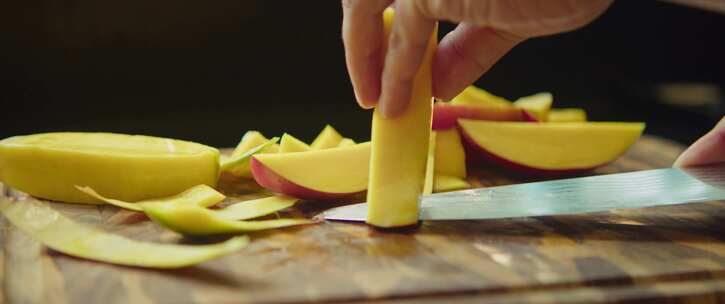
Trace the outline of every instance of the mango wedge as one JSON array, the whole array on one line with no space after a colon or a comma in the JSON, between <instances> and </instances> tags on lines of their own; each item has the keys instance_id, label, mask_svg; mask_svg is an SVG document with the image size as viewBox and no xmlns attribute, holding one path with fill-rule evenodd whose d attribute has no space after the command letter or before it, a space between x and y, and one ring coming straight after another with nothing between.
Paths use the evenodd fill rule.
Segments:
<instances>
[{"instance_id":1,"label":"mango wedge","mask_svg":"<svg viewBox=\"0 0 725 304\"><path fill-rule=\"evenodd\" d=\"M516 107L524 110L526 114L530 116L529 120L541 122L547 121L549 112L553 103L553 94L545 92L543 93L538 93L533 95L522 97L515 101L513 104Z\"/></svg>"},{"instance_id":2,"label":"mango wedge","mask_svg":"<svg viewBox=\"0 0 725 304\"><path fill-rule=\"evenodd\" d=\"M32 199L14 202L5 197L0 197L0 211L8 221L32 238L50 248L68 255L98 261L122 265L156 268L179 268L193 265L232 253L247 245L249 241L248 237L244 236L232 238L224 242L210 245L182 245L141 242L87 227L71 220L53 209L47 203Z\"/></svg>"},{"instance_id":3,"label":"mango wedge","mask_svg":"<svg viewBox=\"0 0 725 304\"><path fill-rule=\"evenodd\" d=\"M49 133L11 137L0 141L0 179L6 184L36 197L65 202L95 204L97 200L76 190L75 185L87 185L107 195L129 201L136 201L150 198L174 195L190 187L201 184L216 186L219 170L219 151L213 148L192 142L146 136L139 136L109 133L67 133Z\"/></svg>"},{"instance_id":4,"label":"mango wedge","mask_svg":"<svg viewBox=\"0 0 725 304\"><path fill-rule=\"evenodd\" d=\"M346 147L355 145L356 143L353 139L349 138L343 138L340 142L337 147Z\"/></svg>"},{"instance_id":5,"label":"mango wedge","mask_svg":"<svg viewBox=\"0 0 725 304\"><path fill-rule=\"evenodd\" d=\"M285 133L282 137L280 142L280 146L279 153L302 152L311 150L311 147L302 141L296 138L289 134Z\"/></svg>"},{"instance_id":6,"label":"mango wedge","mask_svg":"<svg viewBox=\"0 0 725 304\"><path fill-rule=\"evenodd\" d=\"M424 184L432 115L432 59L436 45L437 25L431 36L422 64L414 79L411 99L407 109L400 116L390 119L382 117L376 108L373 114L372 129L372 142L370 164L370 177L367 196L368 207L367 223L380 227L397 227L415 224L418 220L418 198L423 190ZM387 42L393 22L393 9L387 9L384 14L385 44L383 49L387 49Z\"/></svg>"},{"instance_id":7,"label":"mango wedge","mask_svg":"<svg viewBox=\"0 0 725 304\"><path fill-rule=\"evenodd\" d=\"M224 200L225 196L209 186L203 185L197 185L178 194L173 196L163 198L144 200L133 203L105 197L99 194L90 187L84 187L76 186L77 189L103 202L122 208L135 211L143 211L144 206L156 204L168 204L191 205L202 207L210 207Z\"/></svg>"},{"instance_id":8,"label":"mango wedge","mask_svg":"<svg viewBox=\"0 0 725 304\"><path fill-rule=\"evenodd\" d=\"M153 220L164 227L184 235L197 236L220 234L241 233L315 223L313 221L305 219L283 219L252 221L237 221L226 219L218 214L211 210L194 206L181 205L177 206L159 205L149 205L144 208L145 213Z\"/></svg>"},{"instance_id":9,"label":"mango wedge","mask_svg":"<svg viewBox=\"0 0 725 304\"><path fill-rule=\"evenodd\" d=\"M494 95L484 89L478 88L474 86L469 86L460 93L460 94L452 99L450 103L452 104L475 105L481 105L510 106L513 104L504 98Z\"/></svg>"},{"instance_id":10,"label":"mango wedge","mask_svg":"<svg viewBox=\"0 0 725 304\"><path fill-rule=\"evenodd\" d=\"M639 138L645 127L644 123L606 122L554 123L498 122L459 120L462 134L469 148L468 152L473 156L478 156L512 170L530 174L545 174L549 175L581 172L592 169L612 161L622 154Z\"/></svg>"},{"instance_id":11,"label":"mango wedge","mask_svg":"<svg viewBox=\"0 0 725 304\"><path fill-rule=\"evenodd\" d=\"M326 125L319 135L315 138L310 146L311 148L316 150L333 148L338 146L343 139L342 135L340 135L331 125Z\"/></svg>"}]
</instances>

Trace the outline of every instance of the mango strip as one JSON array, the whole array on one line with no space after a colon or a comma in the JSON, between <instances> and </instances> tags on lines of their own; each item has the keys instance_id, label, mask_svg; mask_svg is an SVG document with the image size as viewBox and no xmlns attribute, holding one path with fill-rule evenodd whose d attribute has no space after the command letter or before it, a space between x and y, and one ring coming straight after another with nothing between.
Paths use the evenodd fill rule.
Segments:
<instances>
[{"instance_id":1,"label":"mango strip","mask_svg":"<svg viewBox=\"0 0 725 304\"><path fill-rule=\"evenodd\" d=\"M317 150L333 148L339 145L339 144L344 138L331 126L327 124L324 128L313 141L310 145L311 148Z\"/></svg>"},{"instance_id":2,"label":"mango strip","mask_svg":"<svg viewBox=\"0 0 725 304\"><path fill-rule=\"evenodd\" d=\"M268 215L292 206L299 200L299 199L280 195L240 202L226 207L222 209L212 210L219 218L230 220L245 220Z\"/></svg>"},{"instance_id":3,"label":"mango strip","mask_svg":"<svg viewBox=\"0 0 725 304\"><path fill-rule=\"evenodd\" d=\"M0 197L0 211L7 219L11 223L28 235L48 247L65 254L87 259L122 265L155 268L175 268L184 267L196 264L232 253L247 245L249 241L247 236L235 237L217 244L192 246L188 245L162 244L142 242L111 234L82 225L68 218L51 208L47 203L32 199L14 202L5 197Z\"/></svg>"},{"instance_id":4,"label":"mango strip","mask_svg":"<svg viewBox=\"0 0 725 304\"><path fill-rule=\"evenodd\" d=\"M84 187L76 186L77 189L103 202L122 208L135 211L143 211L145 206L156 204L168 204L191 205L202 207L210 207L224 200L225 196L214 189L206 185L198 185L188 189L183 192L173 196L162 198L145 200L134 203L108 198L101 195L89 187Z\"/></svg>"},{"instance_id":5,"label":"mango strip","mask_svg":"<svg viewBox=\"0 0 725 304\"><path fill-rule=\"evenodd\" d=\"M411 98L405 112L394 118L384 118L377 107L373 113L371 136L371 147L368 190L367 195L368 211L366 222L377 227L396 227L412 225L418 222L418 201L424 187L426 166L432 119L432 61L437 42L437 26L431 35L424 58L412 84ZM393 9L387 9L383 17L385 34L384 47L387 48L387 42L393 22Z\"/></svg>"},{"instance_id":6,"label":"mango strip","mask_svg":"<svg viewBox=\"0 0 725 304\"><path fill-rule=\"evenodd\" d=\"M235 221L226 219L211 210L194 206L178 206L158 205L145 206L144 210L149 217L159 224L171 230L185 235L196 236L219 234L239 233L270 229L313 223L313 221L305 219L284 219L253 221Z\"/></svg>"}]
</instances>

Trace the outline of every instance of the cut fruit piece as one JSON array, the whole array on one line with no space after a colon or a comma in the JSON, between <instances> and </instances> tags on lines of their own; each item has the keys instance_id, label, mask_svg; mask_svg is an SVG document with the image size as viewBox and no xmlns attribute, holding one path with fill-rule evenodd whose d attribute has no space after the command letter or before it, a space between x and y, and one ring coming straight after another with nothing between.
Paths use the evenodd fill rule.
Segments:
<instances>
[{"instance_id":1,"label":"cut fruit piece","mask_svg":"<svg viewBox=\"0 0 725 304\"><path fill-rule=\"evenodd\" d=\"M249 159L250 157L258 153L262 153L267 149L275 145L279 139L278 137L273 137L273 138L257 146L252 148L245 152L240 154L222 158L220 161L220 170L223 172L232 172L241 166L248 169Z\"/></svg>"},{"instance_id":2,"label":"cut fruit piece","mask_svg":"<svg viewBox=\"0 0 725 304\"><path fill-rule=\"evenodd\" d=\"M551 109L549 113L548 112L548 117L547 122L587 122L587 115L585 109L575 108L564 108L562 109Z\"/></svg>"},{"instance_id":3,"label":"cut fruit piece","mask_svg":"<svg viewBox=\"0 0 725 304\"><path fill-rule=\"evenodd\" d=\"M466 172L465 151L459 134L457 129L446 130L436 131L435 162L435 170L436 175L446 175L464 178L467 176Z\"/></svg>"},{"instance_id":4,"label":"cut fruit piece","mask_svg":"<svg viewBox=\"0 0 725 304\"><path fill-rule=\"evenodd\" d=\"M206 185L198 185L173 196L163 198L144 200L132 203L105 197L99 194L90 187L86 187L76 186L77 189L99 200L112 205L122 208L135 211L143 211L144 206L154 204L165 204L192 205L202 207L210 207L224 200L225 196L214 189Z\"/></svg>"},{"instance_id":5,"label":"cut fruit piece","mask_svg":"<svg viewBox=\"0 0 725 304\"><path fill-rule=\"evenodd\" d=\"M303 199L332 199L352 195L365 191L368 183L368 168L370 157L370 143L361 143L354 146L294 153L280 154L259 154L252 157L251 167L254 178L258 184L272 191Z\"/></svg>"},{"instance_id":6,"label":"cut fruit piece","mask_svg":"<svg viewBox=\"0 0 725 304\"><path fill-rule=\"evenodd\" d=\"M281 139L280 144L279 153L283 153L298 152L308 151L311 149L309 145L287 133L284 133Z\"/></svg>"},{"instance_id":7,"label":"cut fruit piece","mask_svg":"<svg viewBox=\"0 0 725 304\"><path fill-rule=\"evenodd\" d=\"M370 177L367 196L368 210L366 222L377 227L396 227L412 225L418 223L418 199L423 189L424 184L432 115L432 58L437 45L437 24L431 35L419 69L416 73L412 83L411 98L405 111L394 119L381 116L379 107L374 110L372 125L372 143L370 163ZM383 15L385 34L383 50L386 50L393 19L393 10L388 8Z\"/></svg>"},{"instance_id":8,"label":"cut fruit piece","mask_svg":"<svg viewBox=\"0 0 725 304\"><path fill-rule=\"evenodd\" d=\"M452 99L450 103L452 104L463 105L485 106L489 105L498 106L510 106L513 104L504 98L494 95L490 93L483 89L473 86L469 86L460 93L460 94Z\"/></svg>"},{"instance_id":9,"label":"cut fruit piece","mask_svg":"<svg viewBox=\"0 0 725 304\"><path fill-rule=\"evenodd\" d=\"M356 144L355 141L349 138L343 138L343 140L341 140L337 147L345 147L352 146Z\"/></svg>"},{"instance_id":10,"label":"cut fruit piece","mask_svg":"<svg viewBox=\"0 0 725 304\"><path fill-rule=\"evenodd\" d=\"M333 148L338 146L343 139L343 138L331 125L326 125L324 129L320 133L314 140L310 146L311 148L316 150Z\"/></svg>"},{"instance_id":11,"label":"cut fruit piece","mask_svg":"<svg viewBox=\"0 0 725 304\"><path fill-rule=\"evenodd\" d=\"M248 237L244 236L232 238L224 242L210 245L183 245L150 243L133 240L117 235L111 234L85 226L71 220L52 208L46 203L34 199L12 202L5 197L0 197L0 211L8 221L32 238L52 249L65 254L81 258L122 265L155 268L176 268L190 266L232 253L247 245L249 241Z\"/></svg>"},{"instance_id":12,"label":"cut fruit piece","mask_svg":"<svg viewBox=\"0 0 725 304\"><path fill-rule=\"evenodd\" d=\"M299 199L280 195L275 195L275 196L239 202L228 206L222 209L213 210L220 218L230 220L245 220L268 215L293 206Z\"/></svg>"},{"instance_id":13,"label":"cut fruit piece","mask_svg":"<svg viewBox=\"0 0 725 304\"><path fill-rule=\"evenodd\" d=\"M435 102L433 112L432 128L435 130L442 130L456 127L458 119L463 118L481 120L504 121L525 121L530 119L522 109L509 106L504 106L492 104L490 105L480 105L454 104L442 102Z\"/></svg>"},{"instance_id":14,"label":"cut fruit piece","mask_svg":"<svg viewBox=\"0 0 725 304\"><path fill-rule=\"evenodd\" d=\"M464 179L459 177L443 175L436 175L434 178L434 183L433 190L435 193L452 191L466 189L470 188L470 184Z\"/></svg>"},{"instance_id":15,"label":"cut fruit piece","mask_svg":"<svg viewBox=\"0 0 725 304\"><path fill-rule=\"evenodd\" d=\"M313 221L305 219L283 219L252 221L237 221L225 219L211 210L194 206L182 205L175 206L159 205L149 205L144 207L146 214L153 220L166 228L185 235L198 236L220 234L239 233L279 228L313 223Z\"/></svg>"},{"instance_id":16,"label":"cut fruit piece","mask_svg":"<svg viewBox=\"0 0 725 304\"><path fill-rule=\"evenodd\" d=\"M52 200L75 203L99 203L96 199L78 191L74 185L87 185L105 194L128 201L135 201L158 197L170 196L196 185L203 184L215 187L219 173L219 152L214 148L191 142L156 137L107 133L69 133L49 133L11 137L0 141L0 179L8 185L34 196Z\"/></svg>"},{"instance_id":17,"label":"cut fruit piece","mask_svg":"<svg viewBox=\"0 0 725 304\"><path fill-rule=\"evenodd\" d=\"M553 103L553 94L545 92L523 97L521 97L512 104L517 108L523 109L526 117L525 121L536 121L543 122L547 120L549 112Z\"/></svg>"},{"instance_id":18,"label":"cut fruit piece","mask_svg":"<svg viewBox=\"0 0 725 304\"><path fill-rule=\"evenodd\" d=\"M423 192L422 194L427 195L433 193L434 181L435 160L436 144L436 139L437 135L435 131L431 131L430 140L428 150L427 158L426 171Z\"/></svg>"},{"instance_id":19,"label":"cut fruit piece","mask_svg":"<svg viewBox=\"0 0 725 304\"><path fill-rule=\"evenodd\" d=\"M496 122L460 120L459 124L468 149L467 156L480 156L510 169L525 173L546 174L556 174L573 173L589 170L612 161L622 154L638 139L645 127L644 123L604 122L540 124L509 122Z\"/></svg>"},{"instance_id":20,"label":"cut fruit piece","mask_svg":"<svg viewBox=\"0 0 725 304\"><path fill-rule=\"evenodd\" d=\"M241 156L253 148L263 144L269 140L258 131L247 131L244 135L239 143L233 151L231 157ZM251 172L249 168L249 159L236 166L228 172L236 176L247 178L251 178ZM258 153L277 153L279 150L279 144L272 144Z\"/></svg>"}]
</instances>

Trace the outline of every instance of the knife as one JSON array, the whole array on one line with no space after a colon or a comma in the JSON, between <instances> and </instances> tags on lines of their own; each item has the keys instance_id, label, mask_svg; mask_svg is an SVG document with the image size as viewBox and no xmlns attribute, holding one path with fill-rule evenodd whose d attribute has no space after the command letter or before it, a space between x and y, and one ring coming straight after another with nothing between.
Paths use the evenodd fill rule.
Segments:
<instances>
[{"instance_id":1,"label":"knife","mask_svg":"<svg viewBox=\"0 0 725 304\"><path fill-rule=\"evenodd\" d=\"M638 208L712 201L725 199L725 163L713 165L685 168L670 168L538 182L458 191L422 196L419 201L420 220L474 220L587 213L627 208ZM363 203L329 209L322 214L326 220L356 221L365 221L367 213L367 205Z\"/></svg>"}]
</instances>

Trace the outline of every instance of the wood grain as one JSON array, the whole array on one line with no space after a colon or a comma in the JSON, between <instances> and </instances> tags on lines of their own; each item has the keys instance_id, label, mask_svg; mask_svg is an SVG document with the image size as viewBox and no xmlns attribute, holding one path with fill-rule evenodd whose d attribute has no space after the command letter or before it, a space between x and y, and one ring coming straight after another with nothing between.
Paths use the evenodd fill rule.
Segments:
<instances>
[{"instance_id":1,"label":"wood grain","mask_svg":"<svg viewBox=\"0 0 725 304\"><path fill-rule=\"evenodd\" d=\"M621 210L594 214L497 220L424 222L415 230L404 232L384 232L359 224L326 222L321 224L252 234L253 242L246 248L233 255L185 269L162 271L118 266L84 260L45 250L7 224L0 238L3 245L2 296L8 303L239 303L374 302L528 303L637 302L645 300L665 300L673 303L696 301L716 303L723 301L725 292L725 207L719 202L631 210ZM80 222L136 239L165 242L189 242L134 213L111 206L83 206L55 203L53 207ZM645 136L625 156L591 174L621 172L669 166L683 148L660 139ZM221 190L230 196L226 204L263 195L254 183L224 176L220 184ZM472 171L471 182L480 186L507 184L537 179L508 175L491 168ZM339 203L305 202L283 213L290 216L312 216Z\"/></svg>"}]
</instances>

